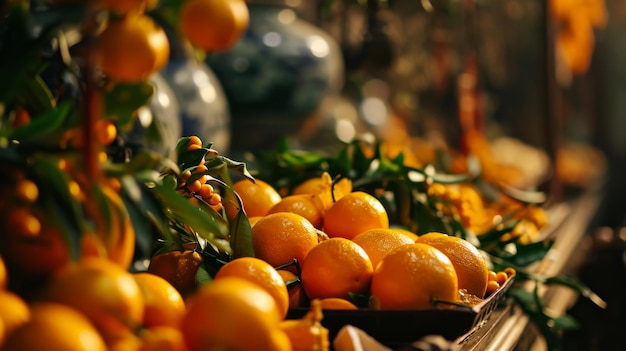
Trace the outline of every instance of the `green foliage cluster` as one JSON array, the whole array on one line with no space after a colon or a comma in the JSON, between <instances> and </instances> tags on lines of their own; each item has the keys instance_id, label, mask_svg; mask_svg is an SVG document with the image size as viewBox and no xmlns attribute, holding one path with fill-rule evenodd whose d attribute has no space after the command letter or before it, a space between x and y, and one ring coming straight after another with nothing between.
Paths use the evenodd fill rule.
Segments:
<instances>
[{"instance_id":1,"label":"green foliage cluster","mask_svg":"<svg viewBox=\"0 0 626 351\"><path fill-rule=\"evenodd\" d=\"M231 193L229 172L251 178L244 164L220 155L209 154L210 143L198 150L186 151L189 138L181 138L172 154L162 154L147 149L133 150L129 158L117 161L112 156L105 162L95 161L98 150L89 153L82 147L75 147L65 142L69 132L80 130L88 140L95 138L84 125L94 101L101 101L102 113L97 117L113 122L119 132L132 129L138 108L148 105L155 91L152 82L106 84L97 80L92 88L87 83L88 68L76 50L80 51L82 41L68 38L79 33L85 17L85 5L49 7L44 3L12 1L0 7L0 164L5 174L19 173L34 181L40 190L40 197L33 206L42 209L61 230L73 254L77 257L81 235L101 222L107 223L107 210L99 211L103 218L97 219L86 217L86 202L104 198L101 187L114 178L121 184L121 196L137 234L137 258L148 257L156 250L180 248L185 241L202 242L202 246L226 260L233 256L250 255L249 245L240 244L249 240L249 225L243 213L231 221L205 204L201 207L193 204L177 188L183 172L195 169L202 159L209 170L204 172L221 192ZM83 184L90 183L86 199L81 200L69 191L71 183L78 180ZM158 143L163 136L154 122L147 129L146 138ZM102 150L111 156L124 151L124 147L115 143ZM88 164L98 163L98 174L88 173ZM71 164L74 170L71 174L60 166L60 161ZM20 113L29 115L28 123L17 123ZM179 5L181 1L170 1Z\"/></svg>"}]
</instances>

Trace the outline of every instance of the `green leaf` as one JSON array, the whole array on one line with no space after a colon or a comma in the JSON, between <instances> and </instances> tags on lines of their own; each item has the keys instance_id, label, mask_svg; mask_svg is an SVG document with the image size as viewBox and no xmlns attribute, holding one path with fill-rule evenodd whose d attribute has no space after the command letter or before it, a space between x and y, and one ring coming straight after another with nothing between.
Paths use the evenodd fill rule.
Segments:
<instances>
[{"instance_id":1,"label":"green leaf","mask_svg":"<svg viewBox=\"0 0 626 351\"><path fill-rule=\"evenodd\" d=\"M420 201L415 201L413 209L413 217L418 226L416 234L421 235L430 232L436 232L449 233L449 229L444 222L441 217L437 216L430 208Z\"/></svg>"},{"instance_id":2,"label":"green leaf","mask_svg":"<svg viewBox=\"0 0 626 351\"><path fill-rule=\"evenodd\" d=\"M147 150L143 150L134 155L130 161L126 163L107 163L104 168L104 171L107 176L119 178L125 175L136 175L141 177L145 182L150 181L155 181L158 177L157 169L165 165L170 168L178 169L178 167L171 161L162 157L161 155ZM144 176L151 174L153 175L147 178Z\"/></svg>"},{"instance_id":3,"label":"green leaf","mask_svg":"<svg viewBox=\"0 0 626 351\"><path fill-rule=\"evenodd\" d=\"M603 309L607 307L607 303L599 296L595 293L587 286L581 282L573 278L564 276L556 276L552 277L547 277L543 282L544 284L549 285L559 285L567 287L575 291L595 304Z\"/></svg>"},{"instance_id":4,"label":"green leaf","mask_svg":"<svg viewBox=\"0 0 626 351\"><path fill-rule=\"evenodd\" d=\"M506 234L511 232L519 222L519 220L516 220L511 223L506 224L498 225L486 232L478 235L478 239L480 240L480 248L486 249L496 243L500 242L501 237Z\"/></svg>"},{"instance_id":5,"label":"green leaf","mask_svg":"<svg viewBox=\"0 0 626 351\"><path fill-rule=\"evenodd\" d=\"M108 198L102 191L101 187L97 183L93 183L94 186L91 187L90 202L85 205L94 209L89 214L92 216L97 216L101 218L95 218L97 225L104 225L106 232L107 236L110 236L112 232L115 228L112 228L113 221L112 219L114 215L113 212L114 210Z\"/></svg>"},{"instance_id":6,"label":"green leaf","mask_svg":"<svg viewBox=\"0 0 626 351\"><path fill-rule=\"evenodd\" d=\"M255 257L252 242L252 232L249 220L243 211L238 211L238 212L234 219L231 221L230 226L231 240L230 240L233 251L232 258L244 257Z\"/></svg>"},{"instance_id":7,"label":"green leaf","mask_svg":"<svg viewBox=\"0 0 626 351\"><path fill-rule=\"evenodd\" d=\"M198 287L208 284L209 284L213 281L213 277L212 276L204 266L205 265L200 265L197 270L196 273L195 280L197 284Z\"/></svg>"},{"instance_id":8,"label":"green leaf","mask_svg":"<svg viewBox=\"0 0 626 351\"><path fill-rule=\"evenodd\" d=\"M2 45L0 45L0 89L0 102L12 106L17 96L22 90L29 78L37 74L45 65L41 59L39 43L31 36L31 31L33 23L31 18L24 7L13 4L6 15L3 15L2 26Z\"/></svg>"},{"instance_id":9,"label":"green leaf","mask_svg":"<svg viewBox=\"0 0 626 351\"><path fill-rule=\"evenodd\" d=\"M240 175L249 179L254 180L253 176L250 173L247 168L246 163L232 160L232 159L222 156L216 156L215 159L220 161L225 164L228 169ZM207 167L211 168L212 161L207 161L208 165Z\"/></svg>"},{"instance_id":10,"label":"green leaf","mask_svg":"<svg viewBox=\"0 0 626 351\"><path fill-rule=\"evenodd\" d=\"M465 174L449 174L436 172L432 177L433 182L443 184L457 184L461 183L466 182L470 179L469 175Z\"/></svg>"},{"instance_id":11,"label":"green leaf","mask_svg":"<svg viewBox=\"0 0 626 351\"><path fill-rule=\"evenodd\" d=\"M203 238L210 242L214 241L216 238L227 239L229 232L227 224L223 218L215 212L211 213L202 209L202 208L193 204L186 198L170 187L157 183L150 189L154 194L165 206L165 211L172 220L189 225Z\"/></svg>"},{"instance_id":12,"label":"green leaf","mask_svg":"<svg viewBox=\"0 0 626 351\"><path fill-rule=\"evenodd\" d=\"M59 104L57 108L51 109L40 115L32 119L30 123L26 124L15 129L9 134L9 139L17 140L23 143L33 142L44 137L60 131L65 122L70 116L73 102L67 101Z\"/></svg>"},{"instance_id":13,"label":"green leaf","mask_svg":"<svg viewBox=\"0 0 626 351\"><path fill-rule=\"evenodd\" d=\"M523 245L518 243L516 245L516 254L508 258L514 265L525 267L544 258L547 253L553 245L553 240L546 240Z\"/></svg>"},{"instance_id":14,"label":"green leaf","mask_svg":"<svg viewBox=\"0 0 626 351\"><path fill-rule=\"evenodd\" d=\"M531 190L523 190L515 188L503 183L497 185L504 194L514 199L523 203L530 204L542 204L547 200L547 196L544 192Z\"/></svg>"},{"instance_id":15,"label":"green leaf","mask_svg":"<svg viewBox=\"0 0 626 351\"><path fill-rule=\"evenodd\" d=\"M39 74L30 79L25 80L23 89L18 93L18 101L34 115L42 114L54 108L55 104L54 97L46 84Z\"/></svg>"},{"instance_id":16,"label":"green leaf","mask_svg":"<svg viewBox=\"0 0 626 351\"><path fill-rule=\"evenodd\" d=\"M33 170L37 176L44 184L40 186L48 191L45 191L58 200L56 205L69 212L71 220L79 225L80 232L84 231L86 224L83 219L84 215L81 203L70 193L69 186L69 178L65 172L58 168L57 162L51 159L45 158L36 158L33 162Z\"/></svg>"},{"instance_id":17,"label":"green leaf","mask_svg":"<svg viewBox=\"0 0 626 351\"><path fill-rule=\"evenodd\" d=\"M512 287L508 293L517 303L527 316L528 315L532 322L539 330L546 342L549 350L554 351L558 351L560 348L561 332L566 328L576 328L577 326L570 317L559 317L555 318L546 314L542 306L537 303L542 300L537 294L537 287L531 292L522 288Z\"/></svg>"},{"instance_id":18,"label":"green leaf","mask_svg":"<svg viewBox=\"0 0 626 351\"><path fill-rule=\"evenodd\" d=\"M184 150L183 152L179 152L177 162L182 172L192 167L197 167L202 161L209 150L205 148L199 148L201 149L189 150Z\"/></svg>"},{"instance_id":19,"label":"green leaf","mask_svg":"<svg viewBox=\"0 0 626 351\"><path fill-rule=\"evenodd\" d=\"M142 82L138 83L121 83L117 84L109 91L104 94L104 106L105 116L109 119L113 120L122 130L126 130L131 127L134 120L136 111L141 107L147 105L155 92L155 88L153 84L149 82Z\"/></svg>"},{"instance_id":20,"label":"green leaf","mask_svg":"<svg viewBox=\"0 0 626 351\"><path fill-rule=\"evenodd\" d=\"M169 223L164 211L163 206L153 195L144 183L139 182L135 177L129 176L125 176L121 178L122 190L122 198L127 206L134 227L136 232L138 244L145 250L151 250L147 245L152 245L153 239L153 234L152 229L156 230L164 240L172 241L172 236Z\"/></svg>"}]
</instances>

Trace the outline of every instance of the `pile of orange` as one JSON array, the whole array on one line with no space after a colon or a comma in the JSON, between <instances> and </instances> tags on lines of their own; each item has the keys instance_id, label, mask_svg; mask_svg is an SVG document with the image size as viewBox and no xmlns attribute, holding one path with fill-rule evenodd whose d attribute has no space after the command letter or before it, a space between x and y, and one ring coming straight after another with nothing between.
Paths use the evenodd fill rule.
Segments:
<instances>
[{"instance_id":1,"label":"pile of orange","mask_svg":"<svg viewBox=\"0 0 626 351\"><path fill-rule=\"evenodd\" d=\"M289 302L287 285L276 269L264 261L253 257L244 257L230 261L224 265L211 283L196 287L184 298L178 288L159 274L176 271L181 274L169 276L177 284L187 283L197 266L192 250L178 254L162 253L151 272L132 272L105 257L87 257L60 267L38 293L26 298L5 288L11 279L0 256L0 350L84 350L95 351L116 350L157 351L161 350L186 351L213 349L260 350L291 351L298 345L310 349L329 350L328 330L321 325L321 305L311 309L310 314L299 320L285 320Z\"/></svg>"},{"instance_id":2,"label":"pile of orange","mask_svg":"<svg viewBox=\"0 0 626 351\"><path fill-rule=\"evenodd\" d=\"M39 292L26 297L4 288L13 277L7 275L0 257L0 343L0 350L37 350L41 349L106 350L156 350L157 345L171 345L170 350L187 350L179 325L186 312L185 302L176 289L163 278L149 273L130 273L127 268L105 257L87 257L66 263L56 270Z\"/></svg>"},{"instance_id":3,"label":"pile of orange","mask_svg":"<svg viewBox=\"0 0 626 351\"><path fill-rule=\"evenodd\" d=\"M430 233L419 236L405 229L390 227L386 209L376 197L368 193L352 190L351 183L344 181L341 186L333 185L327 173L320 177L307 180L288 195L283 196L269 184L261 180L241 180L234 185L239 191L244 212L253 215L252 240L256 257L283 272L283 279L287 284L287 298L281 297L281 304L287 303L291 307L307 307L311 301L321 300L323 309L379 308L420 309L431 308L445 308L460 302L462 296L472 295L478 302L494 291L488 263L482 253L467 240L441 233Z\"/></svg>"}]
</instances>

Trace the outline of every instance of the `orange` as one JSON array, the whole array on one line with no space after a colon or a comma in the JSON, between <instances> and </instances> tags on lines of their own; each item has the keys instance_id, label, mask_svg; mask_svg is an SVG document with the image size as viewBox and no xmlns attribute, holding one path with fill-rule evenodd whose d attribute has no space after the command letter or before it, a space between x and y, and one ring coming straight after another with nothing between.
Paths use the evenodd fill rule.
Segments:
<instances>
[{"instance_id":1,"label":"orange","mask_svg":"<svg viewBox=\"0 0 626 351\"><path fill-rule=\"evenodd\" d=\"M294 188L292 192L293 195L303 194L314 195L318 195L321 199L324 205L324 210L327 210L333 203L352 191L352 181L348 178L343 178L335 183L334 184L329 173L325 172L318 178L311 178L303 182Z\"/></svg>"},{"instance_id":2,"label":"orange","mask_svg":"<svg viewBox=\"0 0 626 351\"><path fill-rule=\"evenodd\" d=\"M299 319L290 319L281 321L280 326L281 330L287 335L291 345L291 349L295 351L316 350L325 351L329 350L329 330L320 323L323 317L321 305L319 300L313 300L311 307L305 316Z\"/></svg>"},{"instance_id":3,"label":"orange","mask_svg":"<svg viewBox=\"0 0 626 351\"><path fill-rule=\"evenodd\" d=\"M367 291L372 277L373 269L372 264L366 252L357 244L348 239L336 237L321 242L310 251L302 265L301 279L307 296L311 299L333 297L349 299L349 293L361 294Z\"/></svg>"},{"instance_id":4,"label":"orange","mask_svg":"<svg viewBox=\"0 0 626 351\"><path fill-rule=\"evenodd\" d=\"M1 255L0 258L0 290L6 288L8 279L7 276L7 271L6 266L2 257Z\"/></svg>"},{"instance_id":5,"label":"orange","mask_svg":"<svg viewBox=\"0 0 626 351\"><path fill-rule=\"evenodd\" d=\"M30 237L7 235L4 237L0 246L0 252L5 262L8 275L10 278L9 284L12 286L17 285L29 285L33 283L43 282L56 270L65 265L70 260L70 254L63 234L52 222L48 220L41 214L36 214L42 224L42 229L38 236Z\"/></svg>"},{"instance_id":6,"label":"orange","mask_svg":"<svg viewBox=\"0 0 626 351\"><path fill-rule=\"evenodd\" d=\"M417 243L400 246L385 256L379 264L373 275L371 283L371 295L370 304L372 308L393 309L426 309L439 306L433 300L438 299L449 301L458 301L458 289L456 273L451 261L447 256L437 249L429 245Z\"/></svg>"},{"instance_id":7,"label":"orange","mask_svg":"<svg viewBox=\"0 0 626 351\"><path fill-rule=\"evenodd\" d=\"M451 236L441 233L432 232L423 235L418 238L416 242L430 245L438 249L446 255L451 261L454 266L458 280L458 289L465 289L468 293L482 298L485 294L488 282L489 270L486 262L479 250L472 244L468 241L455 236Z\"/></svg>"},{"instance_id":8,"label":"orange","mask_svg":"<svg viewBox=\"0 0 626 351\"><path fill-rule=\"evenodd\" d=\"M25 206L16 206L9 209L5 215L4 231L13 236L32 237L39 235L41 228L41 223L30 208Z\"/></svg>"},{"instance_id":9,"label":"orange","mask_svg":"<svg viewBox=\"0 0 626 351\"><path fill-rule=\"evenodd\" d=\"M395 231L408 237L414 242L419 236L415 233L414 232L407 229L401 227L393 226L394 227L390 227L395 230Z\"/></svg>"},{"instance_id":10,"label":"orange","mask_svg":"<svg viewBox=\"0 0 626 351\"><path fill-rule=\"evenodd\" d=\"M147 80L151 75L161 69L169 60L170 45L165 31L148 16L139 14L126 16L117 20L110 21L106 27L98 37L96 44L97 59L102 72L111 79L123 82L138 82Z\"/></svg>"},{"instance_id":11,"label":"orange","mask_svg":"<svg viewBox=\"0 0 626 351\"><path fill-rule=\"evenodd\" d=\"M240 197L246 214L248 218L258 216L263 216L267 215L271 207L278 203L282 198L280 194L270 184L258 179L254 182L248 179L243 179L233 183L233 189ZM225 205L229 218L234 218L237 212L236 203L228 202Z\"/></svg>"},{"instance_id":12,"label":"orange","mask_svg":"<svg viewBox=\"0 0 626 351\"><path fill-rule=\"evenodd\" d=\"M308 299L305 294L303 290L302 285L300 280L296 274L288 270L284 269L278 269L277 271L285 282L288 290L289 300L289 307L301 307L307 305Z\"/></svg>"},{"instance_id":13,"label":"orange","mask_svg":"<svg viewBox=\"0 0 626 351\"><path fill-rule=\"evenodd\" d=\"M248 219L251 227L254 226L259 219L263 218L263 216L252 216L254 217L249 217Z\"/></svg>"},{"instance_id":14,"label":"orange","mask_svg":"<svg viewBox=\"0 0 626 351\"><path fill-rule=\"evenodd\" d=\"M0 348L3 343L4 343L6 335L5 334L4 325L2 319L0 319Z\"/></svg>"},{"instance_id":15,"label":"orange","mask_svg":"<svg viewBox=\"0 0 626 351\"><path fill-rule=\"evenodd\" d=\"M292 195L282 198L280 202L271 207L267 214L279 212L290 212L298 214L304 217L312 223L316 228L321 229L322 227L324 215L324 206L321 199L318 195L301 194L299 195Z\"/></svg>"},{"instance_id":16,"label":"orange","mask_svg":"<svg viewBox=\"0 0 626 351\"><path fill-rule=\"evenodd\" d=\"M352 240L364 249L371 261L374 268L376 268L381 259L392 250L399 246L407 244L412 244L416 242L406 235L401 233L395 229L385 228L376 228L368 230L357 235Z\"/></svg>"},{"instance_id":17,"label":"orange","mask_svg":"<svg viewBox=\"0 0 626 351\"><path fill-rule=\"evenodd\" d=\"M281 329L277 329L273 331L270 336L271 338L271 343L268 348L268 350L275 351L298 351L297 347L293 347L290 339L287 333Z\"/></svg>"},{"instance_id":18,"label":"orange","mask_svg":"<svg viewBox=\"0 0 626 351\"><path fill-rule=\"evenodd\" d=\"M234 45L248 28L250 17L248 8L244 0L187 0L182 6L179 19L181 32L191 43L206 51L222 51L227 49Z\"/></svg>"},{"instance_id":19,"label":"orange","mask_svg":"<svg viewBox=\"0 0 626 351\"><path fill-rule=\"evenodd\" d=\"M295 213L280 212L278 213L270 214L259 220L252 228L252 240L255 256L267 262L275 267L292 262L295 258L302 266L309 251L318 244L317 230L307 219ZM288 270L295 272L295 268L291 265Z\"/></svg>"},{"instance_id":20,"label":"orange","mask_svg":"<svg viewBox=\"0 0 626 351\"><path fill-rule=\"evenodd\" d=\"M326 212L324 218L324 232L330 237L342 237L351 239L358 234L367 230L375 228L389 228L389 219L386 211L381 202L373 196L367 193L359 191L355 191L344 196L332 205Z\"/></svg>"},{"instance_id":21,"label":"orange","mask_svg":"<svg viewBox=\"0 0 626 351\"><path fill-rule=\"evenodd\" d=\"M141 343L138 351L188 351L181 329L168 326L157 326L142 330L140 335Z\"/></svg>"},{"instance_id":22,"label":"orange","mask_svg":"<svg viewBox=\"0 0 626 351\"><path fill-rule=\"evenodd\" d=\"M234 277L226 277L201 286L187 301L187 311L180 326L189 350L269 350L274 343L272 334L277 328L281 320L280 311L273 297L264 289L246 279Z\"/></svg>"},{"instance_id":23,"label":"orange","mask_svg":"<svg viewBox=\"0 0 626 351\"><path fill-rule=\"evenodd\" d=\"M117 128L113 122L108 120L97 120L95 124L95 135L96 139L100 145L106 146L112 143L116 139L117 133Z\"/></svg>"},{"instance_id":24,"label":"orange","mask_svg":"<svg viewBox=\"0 0 626 351\"><path fill-rule=\"evenodd\" d=\"M9 335L10 334L28 321L31 317L31 308L23 298L13 292L6 290L0 290L0 322L4 327L4 334Z\"/></svg>"},{"instance_id":25,"label":"orange","mask_svg":"<svg viewBox=\"0 0 626 351\"><path fill-rule=\"evenodd\" d=\"M324 298L320 300L322 309L345 310L355 310L359 308L350 301L346 299L340 298Z\"/></svg>"},{"instance_id":26,"label":"orange","mask_svg":"<svg viewBox=\"0 0 626 351\"><path fill-rule=\"evenodd\" d=\"M146 272L132 274L141 291L145 305L143 320L143 326L150 328L160 326L178 327L185 312L185 304L182 296L176 288L166 280L158 275Z\"/></svg>"},{"instance_id":27,"label":"orange","mask_svg":"<svg viewBox=\"0 0 626 351\"><path fill-rule=\"evenodd\" d=\"M37 303L32 306L32 315L30 320L8 335L3 349L8 350L70 350L103 351L107 350L104 340L88 319L81 313L66 305L54 303Z\"/></svg>"},{"instance_id":28,"label":"orange","mask_svg":"<svg viewBox=\"0 0 626 351\"><path fill-rule=\"evenodd\" d=\"M32 204L38 199L39 195L39 191L38 187L36 183L28 179L20 179L17 183L15 191L16 196L21 202Z\"/></svg>"},{"instance_id":29,"label":"orange","mask_svg":"<svg viewBox=\"0 0 626 351\"><path fill-rule=\"evenodd\" d=\"M131 332L120 335L116 335L115 339L106 340L108 351L139 351L143 344L143 342L140 337Z\"/></svg>"},{"instance_id":30,"label":"orange","mask_svg":"<svg viewBox=\"0 0 626 351\"><path fill-rule=\"evenodd\" d=\"M106 259L97 257L90 257L68 265L56 274L43 292L41 298L46 301L62 303L72 307L86 315L106 339L133 330L141 325L145 308L142 293L132 274L118 265Z\"/></svg>"},{"instance_id":31,"label":"orange","mask_svg":"<svg viewBox=\"0 0 626 351\"><path fill-rule=\"evenodd\" d=\"M289 305L289 297L287 287L282 277L272 265L258 258L252 257L240 257L228 262L219 269L213 280L219 280L226 277L237 277L245 279L259 285L264 289L274 298L282 319L286 316Z\"/></svg>"},{"instance_id":32,"label":"orange","mask_svg":"<svg viewBox=\"0 0 626 351\"><path fill-rule=\"evenodd\" d=\"M196 274L203 261L202 257L197 251L189 250L179 251L177 250L159 254L152 257L148 267L147 272L157 275L165 279L177 289L184 298L196 289Z\"/></svg>"}]
</instances>

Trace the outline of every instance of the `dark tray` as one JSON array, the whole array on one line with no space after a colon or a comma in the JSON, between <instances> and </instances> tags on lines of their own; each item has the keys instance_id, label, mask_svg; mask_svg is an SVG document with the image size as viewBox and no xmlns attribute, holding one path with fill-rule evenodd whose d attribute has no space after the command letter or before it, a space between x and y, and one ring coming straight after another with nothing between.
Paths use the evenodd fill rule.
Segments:
<instances>
[{"instance_id":1,"label":"dark tray","mask_svg":"<svg viewBox=\"0 0 626 351\"><path fill-rule=\"evenodd\" d=\"M427 335L439 335L451 341L467 334L483 324L489 317L491 313L502 301L506 292L513 282L513 278L509 278L504 285L482 302L474 306L468 307L460 306L448 309L400 310L387 309L377 310L372 309L346 310L323 310L322 325L329 329L329 335L331 342L335 338L340 329L346 325L352 325L362 330L384 345L391 347L396 347L414 342ZM286 319L294 319L301 318L310 310L307 308L291 308L287 315Z\"/></svg>"}]
</instances>

